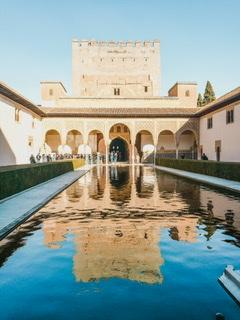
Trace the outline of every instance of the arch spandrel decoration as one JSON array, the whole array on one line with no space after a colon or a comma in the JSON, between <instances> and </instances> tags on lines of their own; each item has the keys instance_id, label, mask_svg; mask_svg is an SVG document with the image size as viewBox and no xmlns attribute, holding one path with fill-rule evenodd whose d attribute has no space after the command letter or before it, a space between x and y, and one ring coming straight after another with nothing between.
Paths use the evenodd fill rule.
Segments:
<instances>
[{"instance_id":1,"label":"arch spandrel decoration","mask_svg":"<svg viewBox=\"0 0 240 320\"><path fill-rule=\"evenodd\" d=\"M57 121L56 120L52 121L48 121L44 122L44 129L43 131L45 135L48 132L46 131L52 130L56 130L60 132L65 128L65 124L61 121Z\"/></svg>"},{"instance_id":2,"label":"arch spandrel decoration","mask_svg":"<svg viewBox=\"0 0 240 320\"><path fill-rule=\"evenodd\" d=\"M69 120L71 121L66 121L65 123L65 127L67 131L76 130L81 132L82 134L84 130L84 126L83 121L75 121Z\"/></svg>"},{"instance_id":3,"label":"arch spandrel decoration","mask_svg":"<svg viewBox=\"0 0 240 320\"><path fill-rule=\"evenodd\" d=\"M105 132L105 121L103 118L102 120L94 121L87 121L86 124L86 132L87 136L90 132L97 130L95 131L100 131L104 136Z\"/></svg>"},{"instance_id":4,"label":"arch spandrel decoration","mask_svg":"<svg viewBox=\"0 0 240 320\"><path fill-rule=\"evenodd\" d=\"M109 132L112 127L118 124L121 124L127 126L130 131L130 133L132 132L133 128L132 122L130 121L126 121L122 119L116 119L114 120L109 121L106 123L106 127L105 127L107 132Z\"/></svg>"},{"instance_id":5,"label":"arch spandrel decoration","mask_svg":"<svg viewBox=\"0 0 240 320\"><path fill-rule=\"evenodd\" d=\"M199 120L197 119L190 119L184 123L177 131L175 135L176 136L176 140L177 144L178 145L180 141L180 137L183 132L188 130L193 132L193 133L195 136L196 142L198 146L199 144Z\"/></svg>"},{"instance_id":6,"label":"arch spandrel decoration","mask_svg":"<svg viewBox=\"0 0 240 320\"><path fill-rule=\"evenodd\" d=\"M135 126L135 133L137 136L137 133L143 130L149 131L152 135L154 139L155 135L155 121L153 120L151 121L136 121Z\"/></svg>"},{"instance_id":7,"label":"arch spandrel decoration","mask_svg":"<svg viewBox=\"0 0 240 320\"><path fill-rule=\"evenodd\" d=\"M177 122L176 120L174 121L169 121L163 120L165 121L158 121L156 122L156 126L157 136L158 134L159 136L160 132L167 130L171 131L175 134L176 133L178 128L177 126Z\"/></svg>"}]
</instances>

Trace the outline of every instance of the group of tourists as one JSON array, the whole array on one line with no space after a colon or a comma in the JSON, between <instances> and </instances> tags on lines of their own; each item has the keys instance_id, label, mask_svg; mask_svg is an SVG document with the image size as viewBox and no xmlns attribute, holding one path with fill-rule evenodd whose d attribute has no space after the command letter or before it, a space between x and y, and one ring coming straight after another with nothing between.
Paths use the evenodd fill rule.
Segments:
<instances>
[{"instance_id":1,"label":"group of tourists","mask_svg":"<svg viewBox=\"0 0 240 320\"><path fill-rule=\"evenodd\" d=\"M35 157L33 154L30 156L30 162L31 164L36 163L42 163L56 161L60 160L73 159L85 159L86 161L86 157L90 158L90 155L86 155L80 154L73 155L68 153L62 154L53 153L49 154L42 154L38 153Z\"/></svg>"},{"instance_id":2,"label":"group of tourists","mask_svg":"<svg viewBox=\"0 0 240 320\"><path fill-rule=\"evenodd\" d=\"M101 155L98 151L97 153L89 154L72 154L68 153L62 154L55 153L47 154L43 154L39 153L35 156L32 154L30 157L30 162L31 164L38 163L44 163L49 162L62 160L77 159L82 159L86 160L86 163L104 163L105 161L105 155Z\"/></svg>"},{"instance_id":3,"label":"group of tourists","mask_svg":"<svg viewBox=\"0 0 240 320\"><path fill-rule=\"evenodd\" d=\"M118 151L114 151L114 150L110 152L110 162L112 163L116 163L116 162L121 160L121 155L120 151L116 150Z\"/></svg>"}]
</instances>

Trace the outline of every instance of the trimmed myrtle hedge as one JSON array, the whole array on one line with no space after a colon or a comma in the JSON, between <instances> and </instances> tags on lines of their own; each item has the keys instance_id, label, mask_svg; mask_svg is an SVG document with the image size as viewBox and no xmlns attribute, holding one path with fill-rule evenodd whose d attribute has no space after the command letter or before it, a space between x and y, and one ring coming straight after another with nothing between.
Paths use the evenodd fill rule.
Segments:
<instances>
[{"instance_id":1,"label":"trimmed myrtle hedge","mask_svg":"<svg viewBox=\"0 0 240 320\"><path fill-rule=\"evenodd\" d=\"M34 164L16 165L0 167L0 199L4 198L19 192L60 175L68 172L74 170L74 168L77 164L74 165L74 161L60 161L58 162L54 162Z\"/></svg>"},{"instance_id":2,"label":"trimmed myrtle hedge","mask_svg":"<svg viewBox=\"0 0 240 320\"><path fill-rule=\"evenodd\" d=\"M199 160L177 159L156 159L156 164L162 166L168 167L176 169L188 171L196 173L208 175L217 177L231 180L240 181L240 163L234 162L223 162Z\"/></svg>"}]
</instances>

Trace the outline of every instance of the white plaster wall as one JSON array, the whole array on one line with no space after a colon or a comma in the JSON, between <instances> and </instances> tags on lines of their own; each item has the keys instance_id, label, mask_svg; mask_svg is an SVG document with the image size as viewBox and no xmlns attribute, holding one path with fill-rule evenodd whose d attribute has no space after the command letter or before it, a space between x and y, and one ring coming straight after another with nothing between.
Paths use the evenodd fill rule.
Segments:
<instances>
[{"instance_id":1,"label":"white plaster wall","mask_svg":"<svg viewBox=\"0 0 240 320\"><path fill-rule=\"evenodd\" d=\"M239 216L240 208L240 203L236 201L234 201L229 197L226 196L222 194L213 192L206 189L200 189L200 195L201 205L206 208L209 201L212 201L213 209L212 208L213 214L213 216L219 219L224 220L226 219L225 215L230 209L234 214L234 219L233 226L239 230L240 230L240 214Z\"/></svg>"},{"instance_id":2,"label":"white plaster wall","mask_svg":"<svg viewBox=\"0 0 240 320\"><path fill-rule=\"evenodd\" d=\"M36 118L34 120L34 128L32 128L33 115L23 110L20 110L20 121L18 122L15 121L15 104L9 100L0 97L0 165L9 165L16 164L29 163L29 159L31 154L37 155L41 144L42 138L42 124L40 120ZM29 146L29 139L32 139L32 146Z\"/></svg>"},{"instance_id":3,"label":"white plaster wall","mask_svg":"<svg viewBox=\"0 0 240 320\"><path fill-rule=\"evenodd\" d=\"M200 144L204 153L208 156L209 160L216 160L215 141L221 140L221 152L220 161L231 161L235 162L240 161L240 148L239 144L240 132L240 105L234 105L234 123L226 124L226 109L221 110L200 118ZM207 118L212 116L213 120L213 129L207 129Z\"/></svg>"}]
</instances>

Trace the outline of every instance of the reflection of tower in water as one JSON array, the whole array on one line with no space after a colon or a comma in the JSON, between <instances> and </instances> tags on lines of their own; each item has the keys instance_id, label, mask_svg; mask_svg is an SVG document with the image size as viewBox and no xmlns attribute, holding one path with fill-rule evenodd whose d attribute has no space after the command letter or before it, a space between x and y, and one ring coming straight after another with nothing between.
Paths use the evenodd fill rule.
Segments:
<instances>
[{"instance_id":1,"label":"reflection of tower in water","mask_svg":"<svg viewBox=\"0 0 240 320\"><path fill-rule=\"evenodd\" d=\"M132 222L127 221L118 223L110 221L106 221L100 224L96 221L91 223L79 233L75 235L76 250L76 254L74 258L74 273L77 281L89 282L101 279L116 278L128 279L148 283L161 283L163 278L160 272L160 267L163 263L158 245L159 239L159 227L154 227L154 223L146 223L138 225Z\"/></svg>"},{"instance_id":2,"label":"reflection of tower in water","mask_svg":"<svg viewBox=\"0 0 240 320\"><path fill-rule=\"evenodd\" d=\"M180 202L177 197L169 202L164 196L159 197L157 182L152 168L128 167L115 166L109 167L95 168L75 184L79 187L72 186L54 201L50 208L52 213L49 219L44 221L44 232L45 244L50 248L61 250L61 244L68 233L73 233L76 251L73 270L76 280L87 282L105 278L120 278L149 283L160 283L164 280L159 268L163 263L159 246L160 235L161 229L170 229L170 238L180 241L196 242L196 228L198 217L194 216L179 216L174 213L172 205L173 200L178 202L177 211L183 207L183 198ZM137 193L136 186L137 177L144 186ZM80 197L74 201L71 192ZM62 210L62 202L64 198L65 210ZM164 209L165 214L157 214Z\"/></svg>"}]
</instances>

